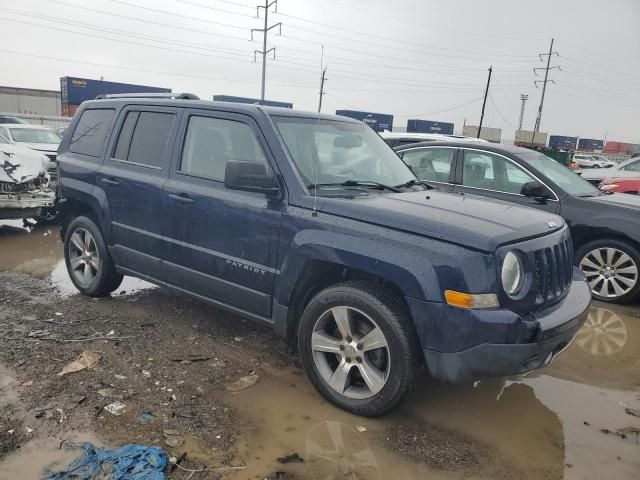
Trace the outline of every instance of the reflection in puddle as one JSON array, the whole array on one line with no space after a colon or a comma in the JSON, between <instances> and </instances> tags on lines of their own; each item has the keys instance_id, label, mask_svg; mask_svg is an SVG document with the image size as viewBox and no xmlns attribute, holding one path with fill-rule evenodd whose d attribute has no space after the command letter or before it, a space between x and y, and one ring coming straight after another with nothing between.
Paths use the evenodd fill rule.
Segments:
<instances>
[{"instance_id":1,"label":"reflection in puddle","mask_svg":"<svg viewBox=\"0 0 640 480\"><path fill-rule=\"evenodd\" d=\"M373 452L364 439L356 430L338 421L325 421L317 424L312 427L305 441L305 456L309 467L315 479L322 480L343 479L347 480L370 479L379 479L379 467Z\"/></svg>"},{"instance_id":2,"label":"reflection in puddle","mask_svg":"<svg viewBox=\"0 0 640 480\"><path fill-rule=\"evenodd\" d=\"M586 352L592 355L611 355L621 350L625 345L627 341L627 329L623 320L618 315L607 308L592 308L584 325L576 337L575 343Z\"/></svg>"},{"instance_id":3,"label":"reflection in puddle","mask_svg":"<svg viewBox=\"0 0 640 480\"><path fill-rule=\"evenodd\" d=\"M24 228L21 221L1 221L0 226L0 270L25 273L49 280L62 296L70 296L78 293L67 272L63 255L63 247L57 226ZM140 279L132 277L125 277L122 284L114 294L131 294L144 289L153 288L153 285Z\"/></svg>"}]
</instances>

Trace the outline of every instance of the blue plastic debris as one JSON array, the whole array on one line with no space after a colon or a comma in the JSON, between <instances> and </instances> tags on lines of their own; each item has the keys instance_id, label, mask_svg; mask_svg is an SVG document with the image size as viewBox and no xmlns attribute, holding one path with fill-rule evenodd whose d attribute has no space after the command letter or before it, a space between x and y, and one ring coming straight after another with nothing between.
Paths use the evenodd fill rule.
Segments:
<instances>
[{"instance_id":1,"label":"blue plastic debris","mask_svg":"<svg viewBox=\"0 0 640 480\"><path fill-rule=\"evenodd\" d=\"M167 456L161 448L142 445L127 445L115 450L103 450L90 443L72 444L67 448L84 448L84 454L70 464L66 470L55 472L45 472L43 480L92 480L99 474L109 475L105 477L113 480L164 480L164 471L167 461Z\"/></svg>"},{"instance_id":2,"label":"blue plastic debris","mask_svg":"<svg viewBox=\"0 0 640 480\"><path fill-rule=\"evenodd\" d=\"M149 412L145 412L138 416L138 421L143 424L147 423L154 419L154 415Z\"/></svg>"}]
</instances>

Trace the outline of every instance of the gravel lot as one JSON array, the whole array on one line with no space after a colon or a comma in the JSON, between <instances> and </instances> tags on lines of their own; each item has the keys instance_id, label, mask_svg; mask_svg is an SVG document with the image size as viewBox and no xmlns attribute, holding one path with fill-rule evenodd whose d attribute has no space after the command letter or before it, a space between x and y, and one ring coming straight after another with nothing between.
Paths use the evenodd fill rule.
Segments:
<instances>
[{"instance_id":1,"label":"gravel lot","mask_svg":"<svg viewBox=\"0 0 640 480\"><path fill-rule=\"evenodd\" d=\"M65 467L76 454L59 447L65 443L86 440L108 448L133 443L162 446L171 456L187 455L180 468L168 473L168 478L234 478L357 479L476 478L527 479L640 478L639 418L635 415L640 407L640 308L594 305L586 326L569 349L548 368L527 377L489 380L467 385L440 385L425 377L393 413L378 419L362 419L345 413L324 402L308 383L296 356L273 333L244 319L129 278L113 297L96 300L75 294L65 274L57 231L45 228L23 229L18 221L0 225L0 479L39 478L45 466ZM98 361L90 368L60 376L63 368L86 350ZM232 391L240 378L256 375L258 382L241 391ZM297 452L305 462L281 464L275 459ZM120 415L111 414L106 407L117 401L125 405Z\"/></svg>"}]
</instances>

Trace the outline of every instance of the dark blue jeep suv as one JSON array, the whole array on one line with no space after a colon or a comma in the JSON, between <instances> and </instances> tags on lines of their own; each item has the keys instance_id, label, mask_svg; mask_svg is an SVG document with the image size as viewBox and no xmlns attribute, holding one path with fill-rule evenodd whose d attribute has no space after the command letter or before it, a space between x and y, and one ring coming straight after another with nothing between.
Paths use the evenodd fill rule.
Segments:
<instances>
[{"instance_id":1,"label":"dark blue jeep suv","mask_svg":"<svg viewBox=\"0 0 640 480\"><path fill-rule=\"evenodd\" d=\"M569 344L584 321L591 294L581 272L572 266L571 236L561 216L470 195L439 192L422 183L374 131L362 123L342 117L251 105L199 101L191 95L176 95L172 98L116 96L83 103L59 147L59 199L62 210L65 261L72 281L81 292L93 296L107 295L118 287L124 275L137 276L273 327L277 333L296 343L307 374L320 393L336 405L360 415L377 415L394 407L408 389L423 364L439 380L454 382L526 372L546 365Z\"/></svg>"}]
</instances>

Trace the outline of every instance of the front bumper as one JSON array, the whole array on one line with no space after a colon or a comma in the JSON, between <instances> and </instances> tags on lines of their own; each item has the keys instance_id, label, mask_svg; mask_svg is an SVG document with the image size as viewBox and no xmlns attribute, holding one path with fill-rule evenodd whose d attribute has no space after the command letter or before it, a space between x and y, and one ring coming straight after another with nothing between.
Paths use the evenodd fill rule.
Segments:
<instances>
[{"instance_id":1,"label":"front bumper","mask_svg":"<svg viewBox=\"0 0 640 480\"><path fill-rule=\"evenodd\" d=\"M485 377L514 375L524 373L547 365L563 350L569 345L586 319L591 298L591 292L581 272L575 269L570 291L562 300L551 306L522 316L504 309L492 310L465 310L441 304L431 304L425 309L426 302L422 302L422 308L413 300L409 302L422 343L426 363L431 374L436 379L450 383L461 383ZM433 331L437 338L443 339L443 332L451 330L445 326L451 320L454 324L453 339L439 343L424 337ZM417 308L428 315L416 316ZM428 318L430 313L441 316ZM454 315L446 317L447 312ZM474 334L477 340L472 342Z\"/></svg>"},{"instance_id":2,"label":"front bumper","mask_svg":"<svg viewBox=\"0 0 640 480\"><path fill-rule=\"evenodd\" d=\"M37 190L28 191L17 193L0 193L0 219L5 219L26 218L40 215L43 210L55 207L56 196L55 191L48 189L39 189Z\"/></svg>"}]
</instances>

